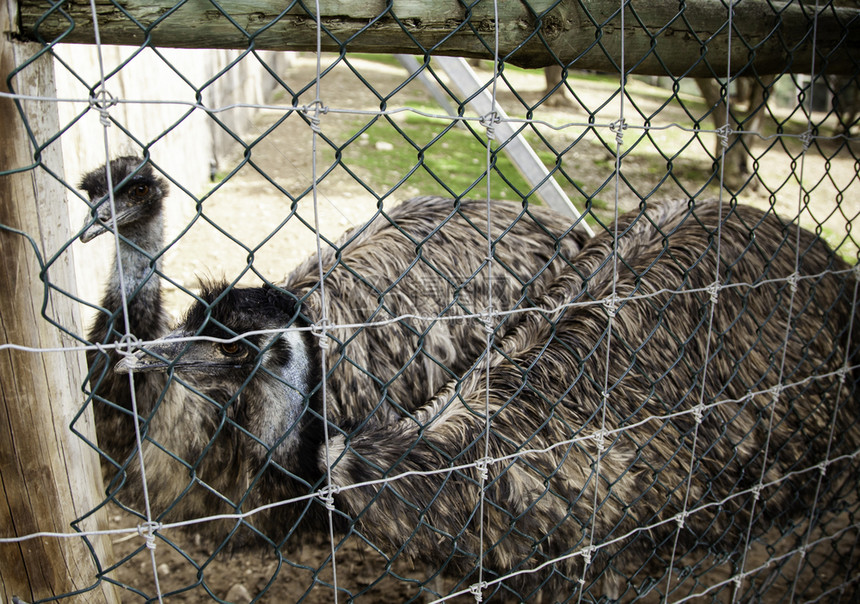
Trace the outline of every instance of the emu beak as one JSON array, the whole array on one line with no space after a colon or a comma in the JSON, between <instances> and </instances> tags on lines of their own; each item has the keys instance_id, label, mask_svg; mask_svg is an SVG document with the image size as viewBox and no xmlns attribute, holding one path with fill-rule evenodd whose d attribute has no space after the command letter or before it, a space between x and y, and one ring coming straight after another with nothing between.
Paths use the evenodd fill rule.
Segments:
<instances>
[{"instance_id":1,"label":"emu beak","mask_svg":"<svg viewBox=\"0 0 860 604\"><path fill-rule=\"evenodd\" d=\"M108 229L98 221L92 224L88 222L89 226L85 225L85 230L81 234L79 238L81 242L86 243L94 239L101 234L108 231Z\"/></svg>"},{"instance_id":2,"label":"emu beak","mask_svg":"<svg viewBox=\"0 0 860 604\"><path fill-rule=\"evenodd\" d=\"M79 237L80 241L86 243L94 239L104 233L111 232L114 228L109 200L105 199L98 208L94 222L92 212L85 221L83 227L83 231ZM134 212L128 210L118 213L116 224L122 226Z\"/></svg>"},{"instance_id":3,"label":"emu beak","mask_svg":"<svg viewBox=\"0 0 860 604\"><path fill-rule=\"evenodd\" d=\"M83 227L84 229L79 238L81 242L86 243L94 239L105 232L109 232L113 226L110 219L110 212L109 201L104 201L102 207L107 206L107 212L98 211L94 221L92 223L92 214L86 219Z\"/></svg>"},{"instance_id":4,"label":"emu beak","mask_svg":"<svg viewBox=\"0 0 860 604\"><path fill-rule=\"evenodd\" d=\"M166 372L186 347L187 342L172 342L168 341L148 346L130 355L126 356L115 365L114 371L121 374L156 372Z\"/></svg>"}]
</instances>

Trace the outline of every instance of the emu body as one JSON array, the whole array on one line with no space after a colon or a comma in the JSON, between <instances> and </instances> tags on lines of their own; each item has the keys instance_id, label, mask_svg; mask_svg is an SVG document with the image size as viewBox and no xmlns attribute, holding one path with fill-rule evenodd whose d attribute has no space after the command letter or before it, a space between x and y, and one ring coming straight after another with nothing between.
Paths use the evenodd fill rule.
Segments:
<instances>
[{"instance_id":1,"label":"emu body","mask_svg":"<svg viewBox=\"0 0 860 604\"><path fill-rule=\"evenodd\" d=\"M199 341L153 347L124 362L122 371L150 371L173 367L216 401L226 400L245 436L241 445L256 470L252 501L263 503L293 497L324 486L327 472L335 488L335 520L343 529L353 522L357 531L391 556L404 556L457 578L462 589L477 581L482 567L487 596L499 591L524 600L543 592L567 598L592 581L602 581L606 595L631 597L635 584L622 585L615 574L646 576L650 566L665 566L704 547L737 562L748 537L792 525L815 504L819 513L856 494L858 433L855 382L849 367L855 364L855 279L849 267L815 236L748 207L669 202L622 217L616 226L590 240L568 268L554 273L535 302L544 310L525 312L498 334L491 352L432 396L418 386L403 389L394 412L377 421L378 398L360 404L366 422L342 411L343 402L328 407L329 443L323 440L320 388L294 396L295 358L317 344L308 331L248 335L234 342ZM208 290L175 335L222 336L293 324L301 308L294 298L272 288L221 289ZM303 521L319 519L320 503L300 502L248 520L276 543Z\"/></svg>"},{"instance_id":2,"label":"emu body","mask_svg":"<svg viewBox=\"0 0 860 604\"><path fill-rule=\"evenodd\" d=\"M414 416L394 424L333 436L329 456L332 483L342 489L335 501L373 543L447 571L467 587L478 580L479 563L490 594L499 590L527 600L542 590L558 596L577 593L580 578L613 598L635 596L636 581L623 585L619 577L663 576L674 552L676 562L706 547L738 564L747 538L774 528L789 530L815 506L819 515L856 497L859 430L854 376L845 369L856 364L855 279L851 270L816 237L745 206L720 209L717 204L672 202L620 218L616 245L610 231L596 236L573 262L575 269L559 276L540 305L548 311L530 315L498 341L491 355L462 381L453 381ZM349 488L384 476L393 478L384 488L379 485ZM819 463L832 461L818 491ZM468 465L445 473L419 473ZM481 480L482 458L490 459Z\"/></svg>"}]
</instances>

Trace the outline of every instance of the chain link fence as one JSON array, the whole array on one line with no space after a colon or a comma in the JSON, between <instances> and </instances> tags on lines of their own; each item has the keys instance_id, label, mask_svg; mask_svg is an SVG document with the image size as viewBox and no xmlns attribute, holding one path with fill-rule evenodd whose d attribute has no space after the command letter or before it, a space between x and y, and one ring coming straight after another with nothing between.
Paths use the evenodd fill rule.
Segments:
<instances>
[{"instance_id":1,"label":"chain link fence","mask_svg":"<svg viewBox=\"0 0 860 604\"><path fill-rule=\"evenodd\" d=\"M2 238L27 238L42 270L42 319L64 334L65 347L55 351L8 339L0 348L34 355L87 354L73 419L61 424L99 454L104 482L100 504L57 533L0 534L0 545L23 546L35 540L81 540L97 568L80 591L36 597L72 602L99 586L114 584L122 601L317 602L344 601L851 602L859 599L857 299L858 73L854 60L858 7L850 2L672 4L644 8L629 2L523 3L524 18L489 1L421 7L369 3L356 14L296 1L275 14L214 2L140 9L116 3L21 3L19 20L33 54L6 74L2 103L14 103L30 139L32 164L0 166L0 177L44 172L63 187L73 229L59 249L46 248L10 218L0 221ZM51 60L60 90L38 98L16 92L43 61ZM572 22L585 47L572 52L556 35ZM72 300L86 327L53 309L57 298ZM54 275L75 265L78 287L61 286ZM164 46L235 47L236 51L168 50ZM108 533L112 552L88 544ZM59 128L42 126L47 110L57 115ZM451 53L474 58L453 65Z\"/></svg>"}]
</instances>

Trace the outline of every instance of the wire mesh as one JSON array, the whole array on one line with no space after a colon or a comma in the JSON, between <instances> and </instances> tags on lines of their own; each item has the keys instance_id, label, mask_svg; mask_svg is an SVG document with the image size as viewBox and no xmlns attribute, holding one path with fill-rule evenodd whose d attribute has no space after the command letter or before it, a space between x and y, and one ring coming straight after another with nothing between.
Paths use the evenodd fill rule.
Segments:
<instances>
[{"instance_id":1,"label":"wire mesh","mask_svg":"<svg viewBox=\"0 0 860 604\"><path fill-rule=\"evenodd\" d=\"M248 47L203 70L148 41L119 55L99 43L95 4L96 63L84 66L59 35L6 77L9 94L31 132L35 162L0 173L45 170L68 188L70 207L86 224L60 250L39 251L46 296L71 297L89 318L82 334L44 308L42 316L86 350L89 367L73 432L94 413L105 480L105 501L115 553L90 580L118 584L128 601L533 601L855 601L858 597L856 326L858 243L851 226L857 214L857 71L833 73L817 46L817 16L846 8L836 3L808 4L811 76L791 71L801 40L783 39L778 25L762 40L747 40L733 24L735 3L722 4L730 54L741 49L750 62L720 74L701 53L712 77L640 76L624 51L627 37L648 38L660 65L672 42L646 26L636 6L624 1L595 8L578 2L596 36L588 52L605 54L615 73L581 73L576 60L542 72L512 67L525 46L500 54L498 16L488 36L486 3L460 4L465 19L430 48L411 34L420 68L411 74L389 55L354 54L350 49L381 20L397 20L397 6L387 5L358 33L339 40L335 27L317 18L317 49L282 62L256 48L260 37L289 14L321 15L320 6L292 2L273 22L250 29L226 5L206 5L246 36ZM550 212L503 152L512 142L495 137L499 114L477 115L435 59L452 35L466 31L494 58L474 65L482 84L583 214L577 220ZM47 98L62 110L62 129L43 133L14 82L43 54L77 94ZM56 288L49 276L54 262L73 251L81 273L97 255L117 258L97 289L82 279L81 294ZM257 73L275 90L266 98L219 104L219 82L241 86L246 73ZM785 48L783 72L760 74L752 60L758 48L777 39ZM96 121L100 133L84 167L69 150ZM112 233L112 250L74 241L100 225ZM148 23L128 19L146 38L185 6L181 3ZM668 18L709 48L682 4ZM545 43L554 4L534 14L534 39ZM423 75L449 98L456 115L440 109L420 82ZM64 145L66 171L39 158L50 145ZM78 188L76 176L119 155L134 156L87 176ZM212 176L208 186L186 173L186 163ZM95 532L71 529L50 538L81 539ZM136 77L145 83L138 97L123 92ZM322 39L338 41L340 53L321 53ZM2 345L39 354L57 353L12 342ZM623 32L618 54L607 37L617 27ZM45 19L66 15L60 2L45 10ZM196 282L198 271L224 276ZM844 21L845 40L856 23Z\"/></svg>"}]
</instances>

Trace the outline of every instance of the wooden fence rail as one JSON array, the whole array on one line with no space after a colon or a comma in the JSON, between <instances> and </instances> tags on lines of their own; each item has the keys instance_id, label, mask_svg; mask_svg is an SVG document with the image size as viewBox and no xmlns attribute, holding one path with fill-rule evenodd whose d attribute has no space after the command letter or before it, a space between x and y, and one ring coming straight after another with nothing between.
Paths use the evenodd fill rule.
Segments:
<instances>
[{"instance_id":1,"label":"wooden fence rail","mask_svg":"<svg viewBox=\"0 0 860 604\"><path fill-rule=\"evenodd\" d=\"M639 2L626 7L623 23L618 0L532 0L520 2L498 2L500 56L513 65L534 68L561 63L572 68L617 72L621 63L622 35L626 71L640 74L707 77L726 76L730 56L732 72L750 75L750 65L758 75L787 71L798 73L825 72L829 74L853 72L860 47L859 8L829 4L817 10L814 2L789 3L748 0L736 4L730 28L726 3L710 0ZM223 12L205 0L160 0L119 2L122 10L111 0L95 0L102 43L136 46L148 42L156 46L195 48L247 48L302 51L316 50L316 19L302 7L269 0L227 0L218 3ZM488 0L478 2L468 8L456 0L427 1L423 0L320 0L323 51L340 51L345 41L349 51L422 54L421 48L438 55L493 58L494 4ZM67 0L48 10L41 0L23 0L20 4L20 35L32 40L94 43L95 37L89 0Z\"/></svg>"}]
</instances>

